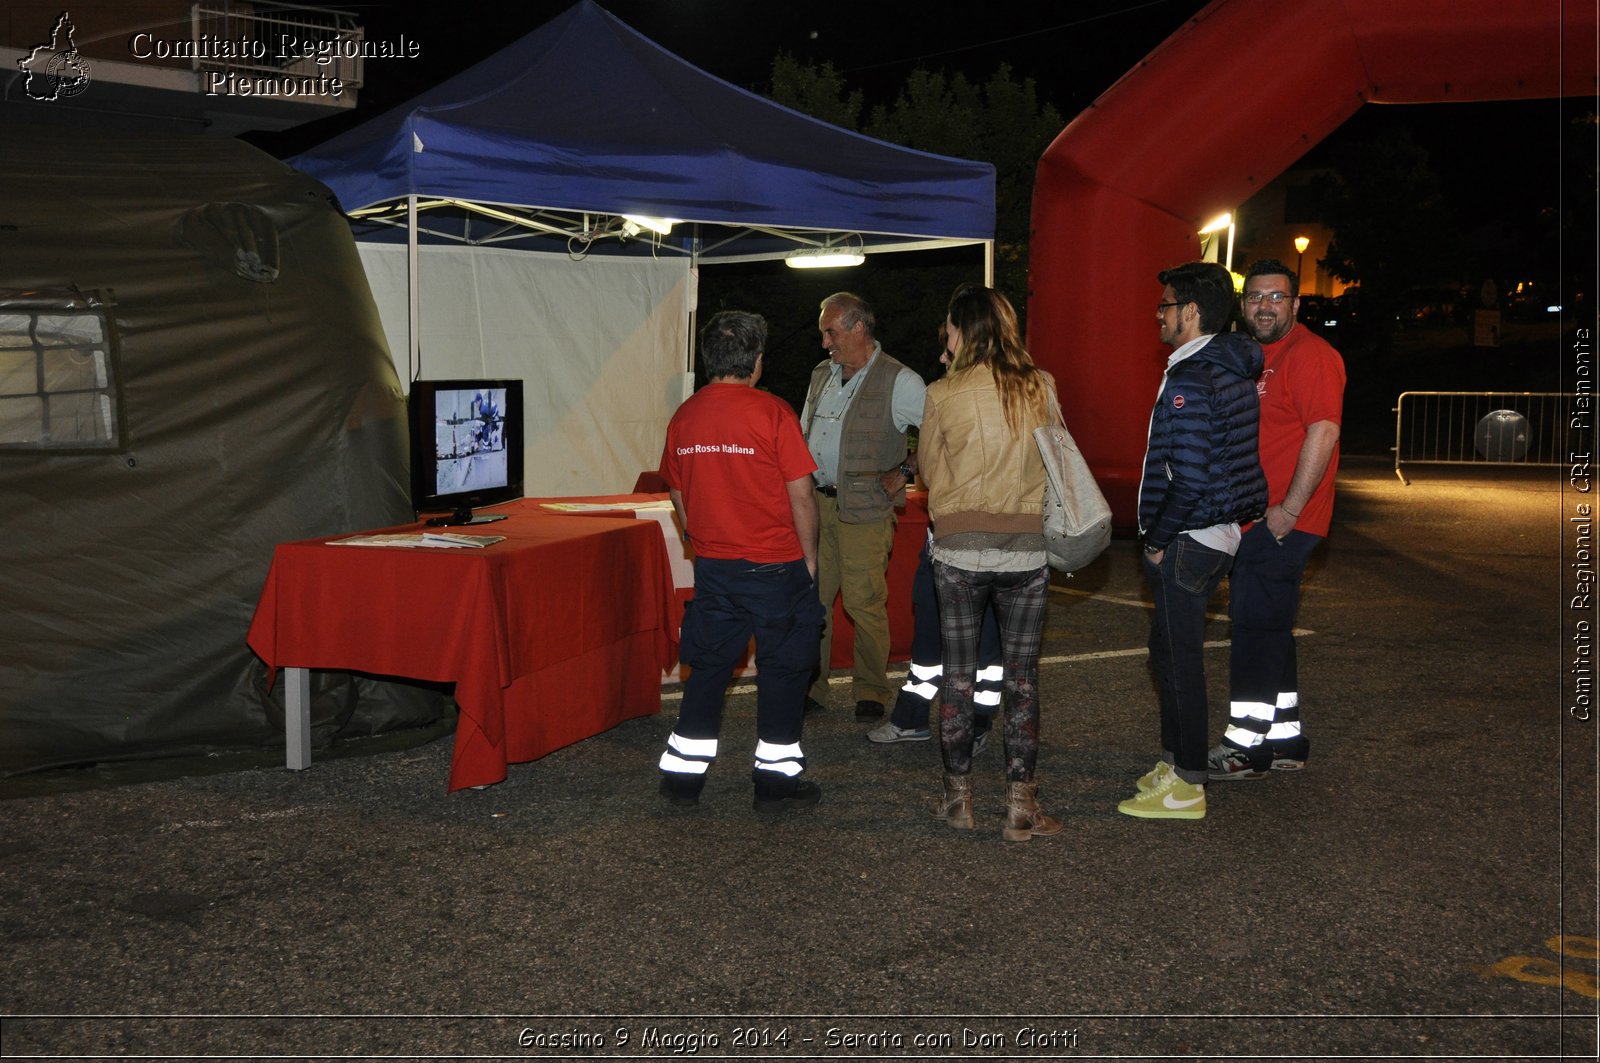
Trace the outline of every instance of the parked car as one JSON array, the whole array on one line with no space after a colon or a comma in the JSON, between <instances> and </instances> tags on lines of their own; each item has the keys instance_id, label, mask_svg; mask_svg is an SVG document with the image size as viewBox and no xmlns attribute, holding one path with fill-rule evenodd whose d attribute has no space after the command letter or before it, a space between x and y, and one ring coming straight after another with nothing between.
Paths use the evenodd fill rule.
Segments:
<instances>
[{"instance_id":1,"label":"parked car","mask_svg":"<svg viewBox=\"0 0 1600 1063\"><path fill-rule=\"evenodd\" d=\"M1461 288L1414 288L1406 294L1398 315L1398 322L1403 326L1433 324L1464 323L1467 319L1467 296Z\"/></svg>"},{"instance_id":2,"label":"parked car","mask_svg":"<svg viewBox=\"0 0 1600 1063\"><path fill-rule=\"evenodd\" d=\"M1298 321L1317 333L1330 337L1337 334L1344 316L1344 308L1336 298L1314 295L1302 295L1299 300Z\"/></svg>"}]
</instances>

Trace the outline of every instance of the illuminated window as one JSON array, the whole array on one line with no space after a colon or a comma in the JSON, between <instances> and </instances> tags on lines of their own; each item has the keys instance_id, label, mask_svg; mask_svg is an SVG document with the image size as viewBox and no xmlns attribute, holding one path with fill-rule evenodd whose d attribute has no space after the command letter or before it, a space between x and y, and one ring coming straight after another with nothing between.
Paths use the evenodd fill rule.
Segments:
<instances>
[{"instance_id":1,"label":"illuminated window","mask_svg":"<svg viewBox=\"0 0 1600 1063\"><path fill-rule=\"evenodd\" d=\"M121 448L121 424L114 336L106 302L93 293L54 291L46 292L0 292L0 450L59 451L113 451Z\"/></svg>"}]
</instances>

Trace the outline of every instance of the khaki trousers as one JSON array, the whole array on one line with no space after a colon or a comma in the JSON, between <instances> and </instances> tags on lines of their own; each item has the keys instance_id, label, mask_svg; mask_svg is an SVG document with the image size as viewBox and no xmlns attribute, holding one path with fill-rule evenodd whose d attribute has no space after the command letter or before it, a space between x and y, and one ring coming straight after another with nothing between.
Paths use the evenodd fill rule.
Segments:
<instances>
[{"instance_id":1,"label":"khaki trousers","mask_svg":"<svg viewBox=\"0 0 1600 1063\"><path fill-rule=\"evenodd\" d=\"M820 648L820 675L808 694L817 701L827 705L833 631L834 599L842 594L845 611L854 626L853 703L865 700L887 705L893 702L895 688L886 676L890 645L888 613L887 565L896 525L895 514L865 525L840 522L837 499L818 493L819 531L817 586L826 617Z\"/></svg>"}]
</instances>

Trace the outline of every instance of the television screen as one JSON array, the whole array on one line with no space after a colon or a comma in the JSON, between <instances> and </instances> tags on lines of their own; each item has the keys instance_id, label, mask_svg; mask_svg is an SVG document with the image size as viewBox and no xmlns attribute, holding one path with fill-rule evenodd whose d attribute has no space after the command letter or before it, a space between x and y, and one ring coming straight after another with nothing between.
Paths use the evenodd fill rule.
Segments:
<instances>
[{"instance_id":1,"label":"television screen","mask_svg":"<svg viewBox=\"0 0 1600 1063\"><path fill-rule=\"evenodd\" d=\"M482 523L502 516L473 513L473 507L494 504L522 497L523 488L522 384L521 380L468 380L414 381L410 392L413 505L419 514L444 510L447 515L430 523Z\"/></svg>"}]
</instances>

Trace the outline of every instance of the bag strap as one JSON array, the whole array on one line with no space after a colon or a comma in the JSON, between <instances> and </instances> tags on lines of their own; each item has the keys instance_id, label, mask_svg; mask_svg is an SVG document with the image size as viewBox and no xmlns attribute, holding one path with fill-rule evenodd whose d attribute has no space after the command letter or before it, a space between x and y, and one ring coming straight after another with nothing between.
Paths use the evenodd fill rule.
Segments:
<instances>
[{"instance_id":1,"label":"bag strap","mask_svg":"<svg viewBox=\"0 0 1600 1063\"><path fill-rule=\"evenodd\" d=\"M1066 428L1064 419L1064 415L1061 409L1055 389L1051 387L1048 392L1049 398L1049 406L1051 411L1054 415L1054 421L1064 429Z\"/></svg>"}]
</instances>

